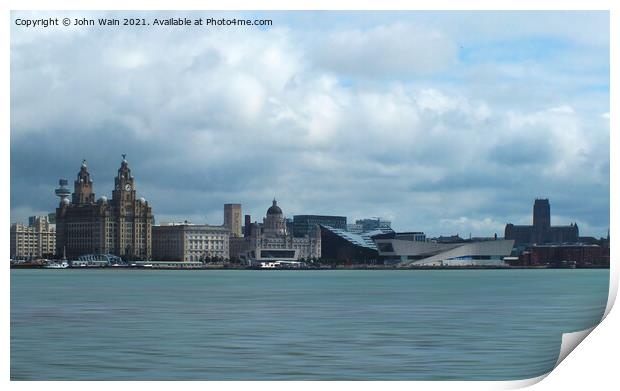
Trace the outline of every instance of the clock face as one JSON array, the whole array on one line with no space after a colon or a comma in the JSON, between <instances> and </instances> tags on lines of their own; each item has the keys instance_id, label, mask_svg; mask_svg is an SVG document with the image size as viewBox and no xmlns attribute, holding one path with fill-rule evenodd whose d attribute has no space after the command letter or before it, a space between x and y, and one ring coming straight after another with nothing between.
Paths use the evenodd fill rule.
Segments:
<instances>
[{"instance_id":1,"label":"clock face","mask_svg":"<svg viewBox=\"0 0 620 391\"><path fill-rule=\"evenodd\" d=\"M132 190L131 189L131 185L130 184L126 184L125 186L125 190L128 191Z\"/></svg>"}]
</instances>

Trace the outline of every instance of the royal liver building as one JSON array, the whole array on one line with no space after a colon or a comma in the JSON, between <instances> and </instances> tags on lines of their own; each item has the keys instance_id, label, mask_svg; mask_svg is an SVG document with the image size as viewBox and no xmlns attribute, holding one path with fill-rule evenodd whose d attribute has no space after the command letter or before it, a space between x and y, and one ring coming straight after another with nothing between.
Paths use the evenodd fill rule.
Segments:
<instances>
[{"instance_id":1,"label":"royal liver building","mask_svg":"<svg viewBox=\"0 0 620 391\"><path fill-rule=\"evenodd\" d=\"M112 200L102 195L96 202L92 180L85 160L83 162L74 184L74 191L69 200L69 191L64 187L66 180L60 180L61 187L55 193L61 198L59 206L56 210L56 251L58 255L65 254L70 259L87 254L114 254L126 260L151 259L151 230L153 219L151 208L144 198L137 198L134 179L124 155L115 180L115 187L112 193Z\"/></svg>"}]
</instances>

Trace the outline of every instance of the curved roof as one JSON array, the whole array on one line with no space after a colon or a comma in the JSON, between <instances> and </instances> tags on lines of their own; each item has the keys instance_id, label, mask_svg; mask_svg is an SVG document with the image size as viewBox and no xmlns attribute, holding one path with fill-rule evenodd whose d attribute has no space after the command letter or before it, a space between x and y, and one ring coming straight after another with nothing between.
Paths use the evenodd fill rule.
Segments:
<instances>
[{"instance_id":1,"label":"curved roof","mask_svg":"<svg viewBox=\"0 0 620 391\"><path fill-rule=\"evenodd\" d=\"M277 202L274 198L272 206L267 210L267 215L274 215L279 214L279 215L283 214L283 213L280 207L277 206Z\"/></svg>"}]
</instances>

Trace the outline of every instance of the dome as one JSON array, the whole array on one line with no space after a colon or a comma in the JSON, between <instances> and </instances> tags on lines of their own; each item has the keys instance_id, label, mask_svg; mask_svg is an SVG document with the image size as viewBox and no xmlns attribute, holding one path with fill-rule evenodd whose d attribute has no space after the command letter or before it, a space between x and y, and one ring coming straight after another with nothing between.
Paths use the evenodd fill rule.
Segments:
<instances>
[{"instance_id":1,"label":"dome","mask_svg":"<svg viewBox=\"0 0 620 391\"><path fill-rule=\"evenodd\" d=\"M267 215L273 215L277 214L282 215L283 213L280 207L277 206L277 202L274 198L272 206L267 210Z\"/></svg>"},{"instance_id":2,"label":"dome","mask_svg":"<svg viewBox=\"0 0 620 391\"><path fill-rule=\"evenodd\" d=\"M105 196L101 196L98 200L98 201L106 203L104 202L107 202L107 197Z\"/></svg>"},{"instance_id":3,"label":"dome","mask_svg":"<svg viewBox=\"0 0 620 391\"><path fill-rule=\"evenodd\" d=\"M139 202L143 204L147 202L146 201L144 197L140 197L139 200Z\"/></svg>"},{"instance_id":4,"label":"dome","mask_svg":"<svg viewBox=\"0 0 620 391\"><path fill-rule=\"evenodd\" d=\"M70 200L67 198L65 198L62 200L63 204L68 205L70 204Z\"/></svg>"}]
</instances>

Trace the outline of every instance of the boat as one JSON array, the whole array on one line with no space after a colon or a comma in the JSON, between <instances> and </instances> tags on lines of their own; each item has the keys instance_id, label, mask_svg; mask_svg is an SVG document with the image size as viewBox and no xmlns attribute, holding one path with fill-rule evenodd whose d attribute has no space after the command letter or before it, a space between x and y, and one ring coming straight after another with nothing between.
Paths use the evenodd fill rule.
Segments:
<instances>
[{"instance_id":1,"label":"boat","mask_svg":"<svg viewBox=\"0 0 620 391\"><path fill-rule=\"evenodd\" d=\"M43 267L49 269L64 269L69 268L70 264L66 257L66 250L64 246L63 249L63 258L59 261L51 261L45 260L45 264L46 263Z\"/></svg>"},{"instance_id":2,"label":"boat","mask_svg":"<svg viewBox=\"0 0 620 391\"><path fill-rule=\"evenodd\" d=\"M57 262L51 262L47 264L44 266L42 267L49 269L65 269L69 267L69 263L67 261L63 261L59 263Z\"/></svg>"}]
</instances>

